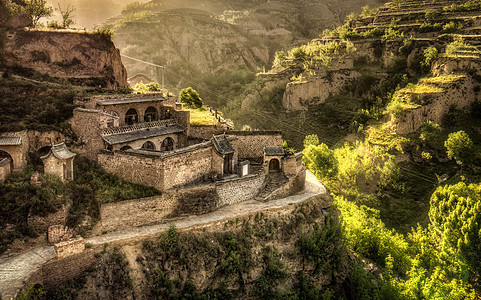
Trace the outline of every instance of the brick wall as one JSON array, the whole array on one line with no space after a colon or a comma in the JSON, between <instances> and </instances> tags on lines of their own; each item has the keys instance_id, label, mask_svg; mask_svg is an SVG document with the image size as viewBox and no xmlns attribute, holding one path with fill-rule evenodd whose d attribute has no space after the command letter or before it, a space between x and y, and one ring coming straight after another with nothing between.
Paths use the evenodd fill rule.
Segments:
<instances>
[{"instance_id":1,"label":"brick wall","mask_svg":"<svg viewBox=\"0 0 481 300\"><path fill-rule=\"evenodd\" d=\"M67 257L61 260L55 261L50 262L43 265L42 270L43 285L44 289L48 289L56 286L62 283L75 278L81 275L91 267L95 262L94 251L88 249L87 251Z\"/></svg>"},{"instance_id":2,"label":"brick wall","mask_svg":"<svg viewBox=\"0 0 481 300\"><path fill-rule=\"evenodd\" d=\"M248 200L253 198L257 195L264 184L265 176L264 174L258 174L256 175L250 175L245 177L228 180L222 182L218 182L216 185L217 194L219 197L219 206L228 205Z\"/></svg>"},{"instance_id":3,"label":"brick wall","mask_svg":"<svg viewBox=\"0 0 481 300\"><path fill-rule=\"evenodd\" d=\"M4 182L11 172L11 160L7 158L2 159L4 160L0 160L0 182Z\"/></svg>"},{"instance_id":4,"label":"brick wall","mask_svg":"<svg viewBox=\"0 0 481 300\"><path fill-rule=\"evenodd\" d=\"M80 237L79 238L71 239L67 241L56 243L54 246L57 258L60 260L73 255L80 253L84 251L85 247L84 239Z\"/></svg>"},{"instance_id":5,"label":"brick wall","mask_svg":"<svg viewBox=\"0 0 481 300\"><path fill-rule=\"evenodd\" d=\"M225 134L231 136L236 136L238 139L231 142L234 148L238 150L239 159L245 159L262 162L264 155L264 146L282 146L282 137L280 131L229 131Z\"/></svg>"}]
</instances>

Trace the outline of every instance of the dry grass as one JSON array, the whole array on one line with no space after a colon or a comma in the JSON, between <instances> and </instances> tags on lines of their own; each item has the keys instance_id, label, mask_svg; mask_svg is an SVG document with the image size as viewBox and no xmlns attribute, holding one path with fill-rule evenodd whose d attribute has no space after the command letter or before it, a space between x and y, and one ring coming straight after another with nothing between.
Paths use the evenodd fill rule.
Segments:
<instances>
[{"instance_id":1,"label":"dry grass","mask_svg":"<svg viewBox=\"0 0 481 300\"><path fill-rule=\"evenodd\" d=\"M193 125L202 126L215 125L217 122L216 118L212 115L208 109L202 108L198 109L194 109L188 108L190 109L185 109L189 111L190 111L190 124Z\"/></svg>"}]
</instances>

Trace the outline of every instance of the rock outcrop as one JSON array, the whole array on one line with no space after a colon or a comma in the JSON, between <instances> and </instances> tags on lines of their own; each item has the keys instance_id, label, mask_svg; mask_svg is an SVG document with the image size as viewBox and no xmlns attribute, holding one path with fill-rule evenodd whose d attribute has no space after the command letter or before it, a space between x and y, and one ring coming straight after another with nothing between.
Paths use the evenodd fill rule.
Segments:
<instances>
[{"instance_id":1,"label":"rock outcrop","mask_svg":"<svg viewBox=\"0 0 481 300\"><path fill-rule=\"evenodd\" d=\"M37 30L25 30L21 29L8 34L5 49L5 60L7 65L14 66L18 65L58 79L62 79L66 82L78 85L85 85L113 89L118 89L128 87L126 70L121 61L120 53L108 36L97 33L92 33L62 30L47 31Z\"/></svg>"}]
</instances>

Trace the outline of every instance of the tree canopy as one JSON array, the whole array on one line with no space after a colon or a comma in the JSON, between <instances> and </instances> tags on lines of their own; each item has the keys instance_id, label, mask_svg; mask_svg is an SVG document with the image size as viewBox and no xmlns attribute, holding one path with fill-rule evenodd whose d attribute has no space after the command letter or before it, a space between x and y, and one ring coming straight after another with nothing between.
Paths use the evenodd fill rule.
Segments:
<instances>
[{"instance_id":1,"label":"tree canopy","mask_svg":"<svg viewBox=\"0 0 481 300\"><path fill-rule=\"evenodd\" d=\"M179 98L180 102L185 103L187 106L192 107L198 108L202 107L203 103L203 102L200 96L197 91L190 87L187 88L183 89L182 89L180 93Z\"/></svg>"},{"instance_id":2,"label":"tree canopy","mask_svg":"<svg viewBox=\"0 0 481 300\"><path fill-rule=\"evenodd\" d=\"M450 159L455 159L457 164L462 165L469 163L473 153L473 143L470 138L468 134L461 130L461 131L456 132L449 134L448 138L444 144L447 150L447 154Z\"/></svg>"},{"instance_id":3,"label":"tree canopy","mask_svg":"<svg viewBox=\"0 0 481 300\"><path fill-rule=\"evenodd\" d=\"M28 2L27 0L26 11L28 16L32 22L33 27L34 27L38 24L39 20L43 17L48 17L52 15L53 11L52 7L48 6L46 0L29 0Z\"/></svg>"}]
</instances>

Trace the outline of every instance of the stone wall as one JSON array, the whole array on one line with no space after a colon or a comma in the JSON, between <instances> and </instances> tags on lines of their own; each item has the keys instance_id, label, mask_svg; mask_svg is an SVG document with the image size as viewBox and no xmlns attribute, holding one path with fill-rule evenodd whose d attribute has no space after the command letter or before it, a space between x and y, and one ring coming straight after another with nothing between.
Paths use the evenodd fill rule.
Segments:
<instances>
[{"instance_id":1,"label":"stone wall","mask_svg":"<svg viewBox=\"0 0 481 300\"><path fill-rule=\"evenodd\" d=\"M7 158L2 159L4 160L0 160L0 182L4 182L6 179L10 174L12 170L11 169L11 160Z\"/></svg>"},{"instance_id":2,"label":"stone wall","mask_svg":"<svg viewBox=\"0 0 481 300\"><path fill-rule=\"evenodd\" d=\"M304 189L305 185L306 174L306 170L304 167L298 171L295 175L288 176L288 182L274 191L263 200L268 201L288 197L286 196L292 195L299 192Z\"/></svg>"},{"instance_id":3,"label":"stone wall","mask_svg":"<svg viewBox=\"0 0 481 300\"><path fill-rule=\"evenodd\" d=\"M288 156L284 158L283 157L282 165L284 174L289 175L295 175L304 168L304 166L302 160L303 155L302 152L300 152L293 155Z\"/></svg>"},{"instance_id":4,"label":"stone wall","mask_svg":"<svg viewBox=\"0 0 481 300\"><path fill-rule=\"evenodd\" d=\"M26 130L18 132L11 132L1 133L0 135L6 137L12 137L17 136L21 137L21 145L10 145L12 146L4 145L0 146L0 150L8 153L11 157L13 161L13 170L20 170L26 166L29 147L29 140L28 135Z\"/></svg>"},{"instance_id":5,"label":"stone wall","mask_svg":"<svg viewBox=\"0 0 481 300\"><path fill-rule=\"evenodd\" d=\"M202 180L206 174L211 173L211 167L213 153L215 150L211 147L204 147L191 151L166 157L163 162L164 174L164 189L166 190L175 187Z\"/></svg>"},{"instance_id":6,"label":"stone wall","mask_svg":"<svg viewBox=\"0 0 481 300\"><path fill-rule=\"evenodd\" d=\"M282 136L280 131L228 131L225 135L238 137L236 138L238 139L231 142L233 146L238 152L238 156L240 160L244 159L262 162L264 155L264 146L282 146Z\"/></svg>"},{"instance_id":7,"label":"stone wall","mask_svg":"<svg viewBox=\"0 0 481 300\"><path fill-rule=\"evenodd\" d=\"M190 111L178 110L171 109L170 113L172 117L176 122L178 124L184 128L185 130L185 135L188 136L190 135Z\"/></svg>"},{"instance_id":8,"label":"stone wall","mask_svg":"<svg viewBox=\"0 0 481 300\"><path fill-rule=\"evenodd\" d=\"M107 172L115 174L128 181L153 187L161 191L203 180L205 175L211 174L213 149L211 142L204 143L168 152L146 152L141 154L133 152L112 152L102 151L98 156L98 160L100 164Z\"/></svg>"},{"instance_id":9,"label":"stone wall","mask_svg":"<svg viewBox=\"0 0 481 300\"><path fill-rule=\"evenodd\" d=\"M216 135L220 134L225 131L223 127L214 125L210 125L208 126L190 126L190 130L189 135L190 138L194 138L206 140L209 140L214 136L212 135Z\"/></svg>"},{"instance_id":10,"label":"stone wall","mask_svg":"<svg viewBox=\"0 0 481 300\"><path fill-rule=\"evenodd\" d=\"M57 259L60 260L73 255L80 253L84 251L85 247L84 239L82 237L78 237L78 238L67 240L69 241L60 242L55 244L54 247Z\"/></svg>"},{"instance_id":11,"label":"stone wall","mask_svg":"<svg viewBox=\"0 0 481 300\"><path fill-rule=\"evenodd\" d=\"M49 243L53 244L70 239L72 235L72 230L70 230L67 226L61 225L53 225L48 228L47 237Z\"/></svg>"},{"instance_id":12,"label":"stone wall","mask_svg":"<svg viewBox=\"0 0 481 300\"><path fill-rule=\"evenodd\" d=\"M77 136L79 140L71 147L72 151L84 156L93 161L97 161L97 157L98 151L105 148L105 144L100 135L100 120L101 116L98 110L76 108L73 112L73 117L69 121L70 124L73 131Z\"/></svg>"},{"instance_id":13,"label":"stone wall","mask_svg":"<svg viewBox=\"0 0 481 300\"><path fill-rule=\"evenodd\" d=\"M161 191L165 190L164 189L162 160L157 157L148 157L121 152L111 152L103 151L98 154L98 163L108 172L116 175L127 181L153 187Z\"/></svg>"},{"instance_id":14,"label":"stone wall","mask_svg":"<svg viewBox=\"0 0 481 300\"><path fill-rule=\"evenodd\" d=\"M217 194L219 198L219 206L229 205L245 201L253 198L259 193L260 189L264 187L265 175L263 174L259 174L255 175L250 175L240 178L233 179L220 182L216 183L216 188Z\"/></svg>"},{"instance_id":15,"label":"stone wall","mask_svg":"<svg viewBox=\"0 0 481 300\"><path fill-rule=\"evenodd\" d=\"M42 277L42 282L44 289L48 289L57 286L62 283L76 278L81 275L91 267L95 263L94 250L88 250L81 253L73 255L57 261L54 261L44 264L41 271Z\"/></svg>"},{"instance_id":16,"label":"stone wall","mask_svg":"<svg viewBox=\"0 0 481 300\"><path fill-rule=\"evenodd\" d=\"M99 233L106 231L110 231L125 227L134 226L138 226L160 221L173 213L178 205L177 198L172 196L171 194L167 195L163 195L146 198L130 200L106 204L102 204L100 208L100 220L94 231L94 232Z\"/></svg>"},{"instance_id":17,"label":"stone wall","mask_svg":"<svg viewBox=\"0 0 481 300\"><path fill-rule=\"evenodd\" d=\"M62 180L64 180L64 161L60 160L57 158L52 154L50 154L47 158L43 160L45 174L53 175L54 176L58 177Z\"/></svg>"}]
</instances>

